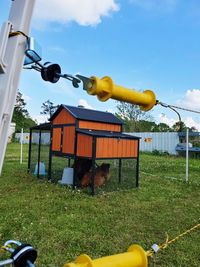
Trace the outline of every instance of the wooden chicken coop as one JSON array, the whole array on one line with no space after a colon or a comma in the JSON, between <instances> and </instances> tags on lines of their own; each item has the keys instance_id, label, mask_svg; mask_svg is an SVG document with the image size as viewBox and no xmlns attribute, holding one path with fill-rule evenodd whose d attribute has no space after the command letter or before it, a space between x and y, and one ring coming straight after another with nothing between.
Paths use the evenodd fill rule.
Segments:
<instances>
[{"instance_id":1,"label":"wooden chicken coop","mask_svg":"<svg viewBox=\"0 0 200 267\"><path fill-rule=\"evenodd\" d=\"M93 110L84 108L65 105L61 105L50 119L51 125L51 138L48 177L51 180L51 167L52 157L62 157L74 159L74 166L76 166L76 161L80 159L90 159L92 163L91 169L93 174L91 178L92 181L91 186L92 194L94 194L94 181L95 163L97 159L119 159L119 183L121 179L121 159L136 159L136 186L139 185L139 138L122 133L122 121L111 113ZM76 168L74 168L73 187L76 186L77 177Z\"/></svg>"}]
</instances>

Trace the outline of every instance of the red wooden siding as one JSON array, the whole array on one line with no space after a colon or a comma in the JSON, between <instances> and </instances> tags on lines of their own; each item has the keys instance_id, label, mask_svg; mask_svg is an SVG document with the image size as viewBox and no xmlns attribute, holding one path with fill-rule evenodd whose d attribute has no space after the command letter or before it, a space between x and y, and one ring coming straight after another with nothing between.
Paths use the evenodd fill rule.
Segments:
<instances>
[{"instance_id":1,"label":"red wooden siding","mask_svg":"<svg viewBox=\"0 0 200 267\"><path fill-rule=\"evenodd\" d=\"M75 123L75 119L69 112L64 109L62 109L59 114L55 117L52 123L54 124L52 125L62 124Z\"/></svg>"},{"instance_id":2,"label":"red wooden siding","mask_svg":"<svg viewBox=\"0 0 200 267\"><path fill-rule=\"evenodd\" d=\"M99 137L98 139L97 137L96 152L96 158L119 158L134 157L138 157L138 140L119 139L107 138L103 138Z\"/></svg>"},{"instance_id":3,"label":"red wooden siding","mask_svg":"<svg viewBox=\"0 0 200 267\"><path fill-rule=\"evenodd\" d=\"M77 139L77 156L93 157L92 156L92 136L90 136L82 134L78 134Z\"/></svg>"},{"instance_id":4,"label":"red wooden siding","mask_svg":"<svg viewBox=\"0 0 200 267\"><path fill-rule=\"evenodd\" d=\"M75 134L75 126L65 126L67 127L63 127L63 131L62 152L65 153L74 154L74 150Z\"/></svg>"},{"instance_id":5,"label":"red wooden siding","mask_svg":"<svg viewBox=\"0 0 200 267\"><path fill-rule=\"evenodd\" d=\"M117 124L112 124L100 122L96 122L86 121L80 120L79 123L79 128L82 129L100 130L107 131L120 132L121 130L121 125Z\"/></svg>"},{"instance_id":6,"label":"red wooden siding","mask_svg":"<svg viewBox=\"0 0 200 267\"><path fill-rule=\"evenodd\" d=\"M61 147L60 148L61 142L61 128L53 128L52 143L52 150L55 151L60 151Z\"/></svg>"}]
</instances>

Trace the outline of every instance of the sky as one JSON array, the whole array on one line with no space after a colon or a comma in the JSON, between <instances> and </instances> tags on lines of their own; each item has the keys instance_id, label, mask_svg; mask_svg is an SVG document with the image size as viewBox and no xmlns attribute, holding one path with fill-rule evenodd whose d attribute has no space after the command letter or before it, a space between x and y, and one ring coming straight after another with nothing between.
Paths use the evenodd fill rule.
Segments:
<instances>
[{"instance_id":1,"label":"sky","mask_svg":"<svg viewBox=\"0 0 200 267\"><path fill-rule=\"evenodd\" d=\"M196 0L74 0L36 0L30 35L35 38L42 48L42 63L48 62L57 63L61 66L62 73L79 74L89 77L94 75L99 77L110 76L116 84L142 91L148 89L154 90L156 98L162 102L200 111L200 2ZM66 79L60 79L58 83L54 84L43 81L39 73L33 70L23 70L20 81L19 88L25 99L30 116L40 122L44 119L40 114L42 102L49 100L56 104L65 104L75 106L81 104L88 108L106 111L116 112L117 101L111 100L103 102L98 101L96 97L88 95L82 88L74 88ZM155 106L149 113L157 123L164 122L171 126L179 119L174 112L160 106ZM195 126L200 132L200 116L194 113L179 111L182 119L188 127ZM8 19L9 10L12 2L11 0L0 0L0 24Z\"/></svg>"}]
</instances>

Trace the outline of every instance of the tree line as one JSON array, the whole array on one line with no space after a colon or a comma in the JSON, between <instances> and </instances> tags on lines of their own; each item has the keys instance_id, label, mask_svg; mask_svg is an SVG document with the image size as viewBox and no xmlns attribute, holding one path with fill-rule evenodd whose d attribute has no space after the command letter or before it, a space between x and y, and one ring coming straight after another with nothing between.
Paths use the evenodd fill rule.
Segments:
<instances>
[{"instance_id":1,"label":"tree line","mask_svg":"<svg viewBox=\"0 0 200 267\"><path fill-rule=\"evenodd\" d=\"M180 121L178 121L171 127L165 123L156 123L150 114L151 113L142 111L137 105L134 105L127 103L118 102L116 107L117 111L115 115L122 120L124 124L123 127L123 131L126 132L172 132L185 131L187 127L184 122ZM190 127L189 130L194 132L198 130L194 127Z\"/></svg>"},{"instance_id":2,"label":"tree line","mask_svg":"<svg viewBox=\"0 0 200 267\"><path fill-rule=\"evenodd\" d=\"M133 105L128 103L117 102L116 107L116 111L115 115L123 121L123 131L126 132L165 132L184 131L186 130L186 126L184 122L177 121L172 127L164 123L156 123L150 113L142 111L137 105ZM26 103L24 99L22 94L18 90L12 121L16 123L16 132L20 132L22 128L29 133L29 129L37 124L37 122L31 118L26 108ZM48 100L42 103L41 110L40 114L46 115L49 119L60 105L55 105L52 101ZM192 127L188 130L193 131L193 132L198 130L194 127Z\"/></svg>"}]
</instances>

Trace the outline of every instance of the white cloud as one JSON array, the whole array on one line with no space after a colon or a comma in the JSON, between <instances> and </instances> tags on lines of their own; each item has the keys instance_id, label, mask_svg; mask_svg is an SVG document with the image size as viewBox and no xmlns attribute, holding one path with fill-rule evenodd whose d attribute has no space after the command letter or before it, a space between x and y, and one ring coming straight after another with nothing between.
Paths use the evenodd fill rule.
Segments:
<instances>
[{"instance_id":1,"label":"white cloud","mask_svg":"<svg viewBox=\"0 0 200 267\"><path fill-rule=\"evenodd\" d=\"M192 128L190 127L195 127L199 132L200 130L200 122L195 121L192 117L187 117L184 119L184 123L185 123L187 127Z\"/></svg>"},{"instance_id":2,"label":"white cloud","mask_svg":"<svg viewBox=\"0 0 200 267\"><path fill-rule=\"evenodd\" d=\"M90 105L89 105L87 101L84 99L79 99L78 105L82 106L89 109L95 109Z\"/></svg>"},{"instance_id":3,"label":"white cloud","mask_svg":"<svg viewBox=\"0 0 200 267\"><path fill-rule=\"evenodd\" d=\"M56 22L65 24L74 21L81 25L87 26L90 25L96 25L101 22L102 16L110 16L111 12L115 12L119 10L119 6L115 0L37 0L34 15L35 22L38 23L39 21L48 22Z\"/></svg>"},{"instance_id":4,"label":"white cloud","mask_svg":"<svg viewBox=\"0 0 200 267\"><path fill-rule=\"evenodd\" d=\"M192 128L190 127L195 127L199 132L200 130L200 122L197 121L192 118L192 117L189 116L187 117L182 118L182 120L185 124L187 127ZM167 117L165 114L160 114L159 117L159 122L164 123L165 123L171 127L176 123L178 119L177 117L177 120L172 118Z\"/></svg>"},{"instance_id":5,"label":"white cloud","mask_svg":"<svg viewBox=\"0 0 200 267\"><path fill-rule=\"evenodd\" d=\"M171 127L173 126L171 125L175 125L173 124L177 122L178 121L172 118L169 118L164 114L163 113L159 115L159 121L160 123L164 123L170 126Z\"/></svg>"},{"instance_id":6,"label":"white cloud","mask_svg":"<svg viewBox=\"0 0 200 267\"><path fill-rule=\"evenodd\" d=\"M26 96L23 92L22 94L22 98L26 101L24 102L29 102L31 99L31 97L27 95Z\"/></svg>"},{"instance_id":7,"label":"white cloud","mask_svg":"<svg viewBox=\"0 0 200 267\"><path fill-rule=\"evenodd\" d=\"M178 105L184 108L187 108L196 110L200 110L200 89L193 89L191 90L187 90L187 91L184 97L181 99L177 101L177 105Z\"/></svg>"},{"instance_id":8,"label":"white cloud","mask_svg":"<svg viewBox=\"0 0 200 267\"><path fill-rule=\"evenodd\" d=\"M134 4L134 5L145 9L148 10L152 11L153 10L161 10L166 12L173 11L176 7L179 1L180 0L130 0L130 3Z\"/></svg>"},{"instance_id":9,"label":"white cloud","mask_svg":"<svg viewBox=\"0 0 200 267\"><path fill-rule=\"evenodd\" d=\"M33 115L31 116L33 120L36 120L38 124L39 124L43 123L48 122L48 116L46 115Z\"/></svg>"}]
</instances>

